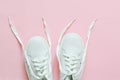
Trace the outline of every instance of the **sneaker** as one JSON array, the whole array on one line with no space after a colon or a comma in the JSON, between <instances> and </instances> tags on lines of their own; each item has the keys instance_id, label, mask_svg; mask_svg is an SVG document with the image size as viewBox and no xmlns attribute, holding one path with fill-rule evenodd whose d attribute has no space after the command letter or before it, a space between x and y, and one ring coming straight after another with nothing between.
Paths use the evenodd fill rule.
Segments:
<instances>
[{"instance_id":1,"label":"sneaker","mask_svg":"<svg viewBox=\"0 0 120 80\"><path fill-rule=\"evenodd\" d=\"M48 38L48 41L46 41L43 37L37 36L30 39L28 43L27 48L25 49L23 44L19 36L18 35L18 34L10 20L9 18L9 24L13 33L20 44L23 50L25 58L25 63L28 76L29 80L52 80L52 75L51 60L51 43L50 38L48 32L46 28L46 23L42 17L43 24L46 34Z\"/></svg>"},{"instance_id":2,"label":"sneaker","mask_svg":"<svg viewBox=\"0 0 120 80\"><path fill-rule=\"evenodd\" d=\"M68 28L69 30L69 28L73 23L74 22L76 21L74 20L72 21L66 26L61 35L58 43L57 50L57 56L59 64L60 72L60 80L81 80L81 78L85 62L86 50L88 45L89 37L90 39L90 34L96 20L92 22L92 23L89 30L88 31L88 37L87 42L84 48L84 44L81 37L76 33L69 33L64 36L63 36L65 33Z\"/></svg>"}]
</instances>

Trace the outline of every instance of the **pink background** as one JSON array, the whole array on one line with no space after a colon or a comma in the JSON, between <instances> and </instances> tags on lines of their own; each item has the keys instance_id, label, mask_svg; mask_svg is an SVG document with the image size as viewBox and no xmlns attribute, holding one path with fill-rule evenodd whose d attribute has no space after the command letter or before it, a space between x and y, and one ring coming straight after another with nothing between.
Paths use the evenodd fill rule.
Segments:
<instances>
[{"instance_id":1,"label":"pink background","mask_svg":"<svg viewBox=\"0 0 120 80\"><path fill-rule=\"evenodd\" d=\"M89 27L91 21L95 18L99 19L98 20L92 33L88 49L88 52L86 64L82 80L120 80L120 27L120 1L118 0L0 0L0 80L28 80L27 75L25 69L24 61L24 57L20 47L17 41L13 35L9 27L7 19L7 16L10 16L12 21L16 28L25 46L30 38L37 35L44 36L45 36L43 29L41 18L43 17L46 19L51 38L52 38L52 55L53 65L52 63L53 71L53 80L59 80L59 67L57 59L55 53L56 55L56 48L58 39L61 32L66 24L71 20L75 18L78 20L73 24L73 25L68 32L75 32L81 34L81 35L85 43L86 41L87 31Z\"/></svg>"}]
</instances>

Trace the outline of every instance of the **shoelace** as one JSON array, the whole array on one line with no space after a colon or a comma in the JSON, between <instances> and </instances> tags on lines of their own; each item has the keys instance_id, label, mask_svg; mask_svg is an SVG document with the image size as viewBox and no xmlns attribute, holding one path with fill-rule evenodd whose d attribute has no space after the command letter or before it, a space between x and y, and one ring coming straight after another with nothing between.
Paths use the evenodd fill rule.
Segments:
<instances>
[{"instance_id":1,"label":"shoelace","mask_svg":"<svg viewBox=\"0 0 120 80\"><path fill-rule=\"evenodd\" d=\"M31 64L28 57L26 53L26 51L24 47L23 43L18 34L15 28L10 19L10 17L8 17L8 22L11 29L15 37L21 46L24 54L24 56L28 66L29 66L29 70L30 70L32 76L37 79L40 79L40 77L36 76L32 69ZM44 28L46 35L48 39L49 47L50 47L49 51L51 51L51 40L46 26L46 23L43 17L42 19ZM48 80L45 78L41 79L44 80ZM44 64L44 66L45 66L45 65Z\"/></svg>"},{"instance_id":2,"label":"shoelace","mask_svg":"<svg viewBox=\"0 0 120 80\"><path fill-rule=\"evenodd\" d=\"M69 56L69 54L63 54L65 61L65 63L67 75L71 75L76 73L78 71L74 70L80 66L77 64L80 64L80 60L79 56Z\"/></svg>"},{"instance_id":3,"label":"shoelace","mask_svg":"<svg viewBox=\"0 0 120 80\"><path fill-rule=\"evenodd\" d=\"M87 40L85 45L84 54L82 58L81 65L81 67L79 71L78 70L78 74L80 71L82 74L83 69L86 56L86 52L88 47L89 40L90 38L91 32L94 26L96 21L98 20L96 19L94 20L93 20L88 30ZM62 38L65 33L71 26L75 21L75 19L71 21L70 21L64 29L61 34L58 42L57 51L57 55L60 66L60 70L64 73L65 73L64 70L62 70L59 57L60 51L59 51ZM71 76L72 75L67 75L67 78L65 79L71 80L72 80ZM70 78L71 78L71 79L70 79Z\"/></svg>"},{"instance_id":4,"label":"shoelace","mask_svg":"<svg viewBox=\"0 0 120 80\"><path fill-rule=\"evenodd\" d=\"M69 57L68 55L64 54L63 55L65 60L66 72L67 73L66 76L65 80L73 80L73 76L76 72L77 73L76 67L78 69L80 66L79 67L80 63L79 64L80 60L79 56L75 57L75 56L70 57L72 56Z\"/></svg>"},{"instance_id":5,"label":"shoelace","mask_svg":"<svg viewBox=\"0 0 120 80\"><path fill-rule=\"evenodd\" d=\"M47 66L48 62L48 58L47 57L45 58L40 61L35 59L30 61L32 61L33 68L36 70L38 76L39 76L40 79L43 79L47 77L44 75L47 75L47 71L48 67Z\"/></svg>"}]
</instances>

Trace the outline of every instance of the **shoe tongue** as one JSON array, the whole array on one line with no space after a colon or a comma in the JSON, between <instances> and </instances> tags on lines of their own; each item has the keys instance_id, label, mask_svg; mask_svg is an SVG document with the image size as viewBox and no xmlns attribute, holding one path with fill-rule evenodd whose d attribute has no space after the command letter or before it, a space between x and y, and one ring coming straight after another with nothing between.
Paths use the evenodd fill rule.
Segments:
<instances>
[{"instance_id":1,"label":"shoe tongue","mask_svg":"<svg viewBox=\"0 0 120 80\"><path fill-rule=\"evenodd\" d=\"M40 80L48 80L46 79L48 78L44 77Z\"/></svg>"},{"instance_id":2,"label":"shoe tongue","mask_svg":"<svg viewBox=\"0 0 120 80\"><path fill-rule=\"evenodd\" d=\"M73 80L73 76L71 75L67 75L69 76L66 76L64 80Z\"/></svg>"}]
</instances>

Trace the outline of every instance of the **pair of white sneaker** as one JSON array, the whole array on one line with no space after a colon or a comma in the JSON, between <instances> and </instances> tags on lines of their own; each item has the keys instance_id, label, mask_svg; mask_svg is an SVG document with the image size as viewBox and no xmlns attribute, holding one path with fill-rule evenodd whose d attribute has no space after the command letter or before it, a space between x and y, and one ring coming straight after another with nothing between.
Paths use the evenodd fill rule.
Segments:
<instances>
[{"instance_id":1,"label":"pair of white sneaker","mask_svg":"<svg viewBox=\"0 0 120 80\"><path fill-rule=\"evenodd\" d=\"M87 41L85 47L81 37L77 34L75 33L71 33L64 35L66 31L72 24L75 20L73 20L67 25L60 36L58 43L57 50L57 57L59 62L60 70L60 80L81 80L81 78L84 66L85 61L86 53L87 48L89 39L90 38L90 34L96 20L93 21L88 31ZM52 70L51 63L52 65L51 56L51 40L48 32L46 27L46 23L44 19L42 17L43 24L48 40L45 40L43 37L39 36L34 37L29 40L28 44L26 49L25 49L23 44L19 36L9 18L9 21L8 19L10 27L12 31L22 48L25 58L25 63L28 76L29 80L52 80Z\"/></svg>"}]
</instances>

